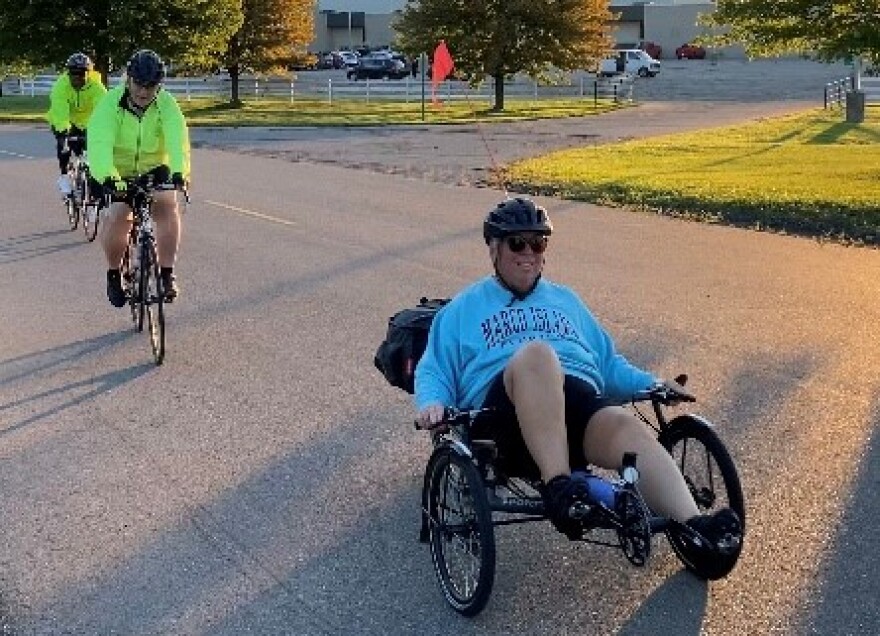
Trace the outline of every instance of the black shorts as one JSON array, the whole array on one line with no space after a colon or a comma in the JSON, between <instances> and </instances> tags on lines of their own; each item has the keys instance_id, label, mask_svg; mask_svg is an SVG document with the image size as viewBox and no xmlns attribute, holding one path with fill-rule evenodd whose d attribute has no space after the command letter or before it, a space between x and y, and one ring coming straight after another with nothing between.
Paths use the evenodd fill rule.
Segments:
<instances>
[{"instance_id":1,"label":"black shorts","mask_svg":"<svg viewBox=\"0 0 880 636\"><path fill-rule=\"evenodd\" d=\"M540 478L540 472L524 442L513 405L505 390L502 372L491 384L482 408L494 408L493 414L476 420L471 430L471 439L491 439L495 441L498 451L498 468L508 475L532 478ZM583 438L588 423L596 412L615 403L598 396L593 386L587 382L574 376L566 375L564 379L565 415L569 453L569 464L572 469L584 467L587 463L583 451Z\"/></svg>"}]
</instances>

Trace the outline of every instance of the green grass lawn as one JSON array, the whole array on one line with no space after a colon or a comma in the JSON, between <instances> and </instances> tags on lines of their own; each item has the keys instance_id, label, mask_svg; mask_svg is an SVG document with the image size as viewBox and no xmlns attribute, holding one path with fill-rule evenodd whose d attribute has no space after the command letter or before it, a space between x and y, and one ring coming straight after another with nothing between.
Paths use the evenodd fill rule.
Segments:
<instances>
[{"instance_id":1,"label":"green grass lawn","mask_svg":"<svg viewBox=\"0 0 880 636\"><path fill-rule=\"evenodd\" d=\"M411 124L422 123L422 108L419 102L402 103L398 101L335 99L331 105L327 101L298 99L292 102L288 99L270 99L248 100L240 107L232 107L226 102L216 99L194 99L190 101L178 98L190 126L319 126ZM558 99L524 100L507 98L504 113L492 113L484 100L465 102L448 102L436 107L425 104L425 123L460 123L478 121L508 121L593 115L622 107L609 100L601 100L595 105L592 99ZM11 96L0 98L0 122L44 122L43 114L48 110L48 98L44 96L30 97Z\"/></svg>"},{"instance_id":2,"label":"green grass lawn","mask_svg":"<svg viewBox=\"0 0 880 636\"><path fill-rule=\"evenodd\" d=\"M603 204L630 206L655 212L858 243L880 245L880 107L870 107L864 124L848 124L840 111L819 110L747 124L610 145L573 149L515 163L505 174L513 190L546 194Z\"/></svg>"}]
</instances>

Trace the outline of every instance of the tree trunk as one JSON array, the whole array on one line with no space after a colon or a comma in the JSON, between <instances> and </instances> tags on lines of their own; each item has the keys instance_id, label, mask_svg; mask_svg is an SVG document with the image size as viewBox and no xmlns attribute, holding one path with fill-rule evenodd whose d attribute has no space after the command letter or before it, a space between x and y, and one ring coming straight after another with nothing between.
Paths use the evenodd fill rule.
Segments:
<instances>
[{"instance_id":1,"label":"tree trunk","mask_svg":"<svg viewBox=\"0 0 880 636\"><path fill-rule=\"evenodd\" d=\"M94 62L95 70L99 72L101 76L101 80L108 89L110 88L110 68L111 60L109 54L98 52L95 56Z\"/></svg>"},{"instance_id":2,"label":"tree trunk","mask_svg":"<svg viewBox=\"0 0 880 636\"><path fill-rule=\"evenodd\" d=\"M230 105L237 107L243 105L240 99L239 86L240 67L236 64L229 67L228 69L230 77L231 89L231 94Z\"/></svg>"},{"instance_id":3,"label":"tree trunk","mask_svg":"<svg viewBox=\"0 0 880 636\"><path fill-rule=\"evenodd\" d=\"M495 96L494 105L492 109L493 112L502 112L504 109L504 74L500 72L494 75L493 77L495 85Z\"/></svg>"}]
</instances>

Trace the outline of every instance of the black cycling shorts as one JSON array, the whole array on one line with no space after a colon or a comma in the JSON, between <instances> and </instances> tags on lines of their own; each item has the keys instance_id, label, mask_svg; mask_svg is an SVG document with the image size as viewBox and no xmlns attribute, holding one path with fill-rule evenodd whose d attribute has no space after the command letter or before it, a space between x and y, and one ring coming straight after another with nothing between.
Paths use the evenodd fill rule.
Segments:
<instances>
[{"instance_id":1,"label":"black cycling shorts","mask_svg":"<svg viewBox=\"0 0 880 636\"><path fill-rule=\"evenodd\" d=\"M505 390L502 371L492 382L482 407L495 409L491 416L477 418L471 430L471 439L490 439L495 441L498 451L498 468L509 476L540 478L540 472L524 442L513 405ZM565 414L570 468L584 468L587 463L583 451L584 433L591 418L600 410L615 403L599 396L591 384L575 376L565 375L563 389L565 400Z\"/></svg>"}]
</instances>

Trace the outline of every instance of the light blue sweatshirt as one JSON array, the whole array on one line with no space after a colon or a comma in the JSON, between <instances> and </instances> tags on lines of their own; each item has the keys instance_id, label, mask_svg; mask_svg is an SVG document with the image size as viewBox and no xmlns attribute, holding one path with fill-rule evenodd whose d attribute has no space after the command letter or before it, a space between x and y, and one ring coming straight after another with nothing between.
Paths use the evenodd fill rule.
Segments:
<instances>
[{"instance_id":1,"label":"light blue sweatshirt","mask_svg":"<svg viewBox=\"0 0 880 636\"><path fill-rule=\"evenodd\" d=\"M520 302L491 275L467 287L438 312L432 324L425 352L417 367L415 375L415 401L419 411L432 403L463 408L476 408L482 405L492 381L505 367L509 359L523 344L535 340L546 341L556 351L565 374L576 376L592 384L600 395L622 403L630 399L635 392L646 388L656 381L654 376L634 366L616 352L613 341L576 294L570 288L541 279L535 289Z\"/></svg>"}]
</instances>

